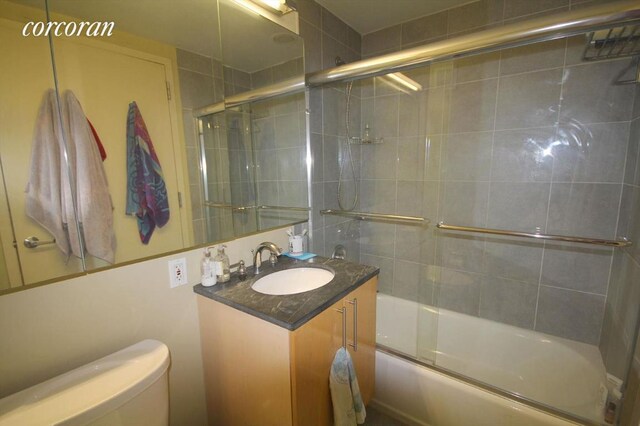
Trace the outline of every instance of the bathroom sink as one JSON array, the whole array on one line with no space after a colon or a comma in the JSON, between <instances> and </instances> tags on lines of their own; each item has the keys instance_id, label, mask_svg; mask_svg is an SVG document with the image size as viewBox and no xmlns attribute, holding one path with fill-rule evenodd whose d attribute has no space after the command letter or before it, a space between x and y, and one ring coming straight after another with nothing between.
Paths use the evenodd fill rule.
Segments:
<instances>
[{"instance_id":1,"label":"bathroom sink","mask_svg":"<svg viewBox=\"0 0 640 426\"><path fill-rule=\"evenodd\" d=\"M335 272L320 268L301 267L299 268L287 269L273 273L259 279L252 285L252 289L259 293L271 295L286 295L302 293L319 288L329 283L335 275Z\"/></svg>"}]
</instances>

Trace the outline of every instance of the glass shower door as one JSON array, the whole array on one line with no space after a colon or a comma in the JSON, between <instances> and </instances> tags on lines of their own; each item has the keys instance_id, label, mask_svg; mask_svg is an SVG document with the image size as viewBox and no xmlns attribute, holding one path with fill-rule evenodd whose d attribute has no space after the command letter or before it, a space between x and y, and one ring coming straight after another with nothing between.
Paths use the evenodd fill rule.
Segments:
<instances>
[{"instance_id":1,"label":"glass shower door","mask_svg":"<svg viewBox=\"0 0 640 426\"><path fill-rule=\"evenodd\" d=\"M429 226L385 221L362 221L347 217L324 215L314 227L321 236L325 256L339 243L350 248L353 259L380 267L378 311L378 343L423 363L431 364L494 390L574 419L599 424L604 422L604 400L622 386L615 378L625 378L635 340L640 295L634 291L633 271L640 270L631 248L537 239L475 232L479 229L558 235L614 241L632 233L638 210L636 189L629 176L635 176L639 124L635 89L616 83L634 70L630 59L595 62L581 61L582 36L465 58L355 82L351 98L344 83L312 90L320 93L324 102L322 175L312 184L323 209L338 209L339 176L349 175L353 156L358 200L352 211L430 218ZM348 135L345 124L346 106L360 119ZM465 230L445 229L448 224ZM351 153L344 146L353 143Z\"/></svg>"},{"instance_id":2,"label":"glass shower door","mask_svg":"<svg viewBox=\"0 0 640 426\"><path fill-rule=\"evenodd\" d=\"M627 157L628 148L638 144L632 131L634 92L615 82L630 69L630 60L583 63L576 51L582 47L582 38L549 42L437 64L421 71L429 76L429 84L417 104L415 94L375 95L374 104L391 101L387 98L398 96L398 137L412 119L425 124L416 146L426 154L415 162L424 162L422 185L408 191L414 200L423 199L423 210L413 212L432 218L429 241L433 256L427 260L425 277L414 280L431 291L437 326L427 321L418 322L418 352L435 355L434 365L546 408L598 424L603 423L606 397L620 390L620 384L606 374L624 378L636 331L622 341L610 342L623 326L616 311L626 311L626 328L636 330L638 294L625 301L612 299L618 288L629 288L632 279L618 278L614 256L624 259L627 248L531 239L438 228L437 223L462 227L562 235L615 241L627 233L619 229L625 167L632 160ZM399 148L396 206L400 213L402 188L409 184L400 178L402 156ZM437 337L434 351L429 347L434 333ZM402 282L394 278L394 293ZM399 272L396 246L395 275ZM406 75L421 76L419 69ZM587 96L585 87L596 88ZM408 204L402 212L412 213Z\"/></svg>"}]
</instances>

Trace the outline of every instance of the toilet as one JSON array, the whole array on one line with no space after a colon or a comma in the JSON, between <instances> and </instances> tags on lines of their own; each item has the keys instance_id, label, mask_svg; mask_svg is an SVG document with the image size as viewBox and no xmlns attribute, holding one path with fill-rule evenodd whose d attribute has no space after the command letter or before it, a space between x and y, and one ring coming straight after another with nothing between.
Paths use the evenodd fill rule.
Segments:
<instances>
[{"instance_id":1,"label":"toilet","mask_svg":"<svg viewBox=\"0 0 640 426\"><path fill-rule=\"evenodd\" d=\"M169 350L164 343L154 340L144 340L98 360L9 396L0 400L0 426L74 425L109 426L165 426L169 425L168 368L170 363Z\"/></svg>"}]
</instances>

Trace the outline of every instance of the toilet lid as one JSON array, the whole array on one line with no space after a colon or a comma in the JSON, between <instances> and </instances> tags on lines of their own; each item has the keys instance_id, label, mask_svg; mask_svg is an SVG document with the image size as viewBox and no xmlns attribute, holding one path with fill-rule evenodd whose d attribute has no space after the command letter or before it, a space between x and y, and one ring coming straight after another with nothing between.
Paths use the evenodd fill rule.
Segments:
<instances>
[{"instance_id":1,"label":"toilet lid","mask_svg":"<svg viewBox=\"0 0 640 426\"><path fill-rule=\"evenodd\" d=\"M99 418L107 413L116 409L139 394L159 379L167 370L170 363L169 350L164 343L155 340L147 339L105 357L7 397L0 400L0 426L38 424L57 424L71 420L84 422Z\"/></svg>"}]
</instances>

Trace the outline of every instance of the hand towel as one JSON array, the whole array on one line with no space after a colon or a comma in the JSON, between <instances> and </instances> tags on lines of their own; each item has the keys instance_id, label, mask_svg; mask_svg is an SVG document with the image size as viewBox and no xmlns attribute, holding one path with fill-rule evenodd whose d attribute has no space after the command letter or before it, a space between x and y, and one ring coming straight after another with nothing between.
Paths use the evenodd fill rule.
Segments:
<instances>
[{"instance_id":1,"label":"hand towel","mask_svg":"<svg viewBox=\"0 0 640 426\"><path fill-rule=\"evenodd\" d=\"M337 351L332 364L330 375L330 388L332 401L335 426L350 426L364 423L366 416L366 411L363 403L353 365L350 355L346 349L343 347Z\"/></svg>"},{"instance_id":2,"label":"hand towel","mask_svg":"<svg viewBox=\"0 0 640 426\"><path fill-rule=\"evenodd\" d=\"M67 232L69 220L67 213L73 214L72 208L63 209L63 202L71 203L71 199L64 200L63 188L69 188L68 171L66 163L62 160L64 155L57 101L54 90L50 89L45 93L37 116L32 144L31 159L29 179L26 188L25 210L27 215L48 231L55 239L57 246L65 255L69 256L71 249Z\"/></svg>"},{"instance_id":3,"label":"hand towel","mask_svg":"<svg viewBox=\"0 0 640 426\"><path fill-rule=\"evenodd\" d=\"M80 223L80 233L86 253L110 263L114 263L115 257L116 240L113 224L113 207L111 201L106 174L103 165L100 151L91 126L84 113L78 100L72 91L68 90L63 94L64 103L63 115L66 132L69 140L67 144L68 156L75 181L75 185L77 205L77 216ZM74 236L77 235L76 227L70 225L68 233L72 237L71 244L76 256L80 250L74 247Z\"/></svg>"},{"instance_id":4,"label":"hand towel","mask_svg":"<svg viewBox=\"0 0 640 426\"><path fill-rule=\"evenodd\" d=\"M170 213L166 188L161 167L145 124L136 102L132 102L129 106L127 122L127 191L126 214L132 215L136 214L140 238L143 244L148 244L156 226L161 227L167 223L170 217Z\"/></svg>"}]
</instances>

